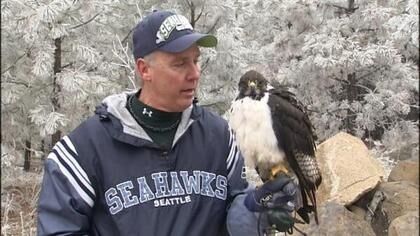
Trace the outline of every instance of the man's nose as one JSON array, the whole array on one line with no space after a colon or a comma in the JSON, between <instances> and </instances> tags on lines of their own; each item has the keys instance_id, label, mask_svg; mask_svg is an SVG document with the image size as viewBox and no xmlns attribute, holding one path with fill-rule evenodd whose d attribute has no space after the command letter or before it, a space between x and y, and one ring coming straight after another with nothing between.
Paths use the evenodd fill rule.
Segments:
<instances>
[{"instance_id":1,"label":"man's nose","mask_svg":"<svg viewBox=\"0 0 420 236\"><path fill-rule=\"evenodd\" d=\"M200 76L201 70L200 65L197 63L191 63L193 64L189 67L188 78L188 79L193 80L198 80Z\"/></svg>"}]
</instances>

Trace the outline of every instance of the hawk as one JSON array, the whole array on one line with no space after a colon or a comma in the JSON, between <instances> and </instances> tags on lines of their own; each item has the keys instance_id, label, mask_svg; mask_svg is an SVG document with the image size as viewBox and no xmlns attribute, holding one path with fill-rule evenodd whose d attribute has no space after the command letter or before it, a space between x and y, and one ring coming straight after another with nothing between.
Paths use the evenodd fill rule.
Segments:
<instances>
[{"instance_id":1,"label":"hawk","mask_svg":"<svg viewBox=\"0 0 420 236\"><path fill-rule=\"evenodd\" d=\"M257 71L252 70L245 73L239 80L239 95L232 103L228 120L231 127L235 134L239 148L244 156L246 167L255 169L263 182L274 178L282 172L293 178L298 185L300 190L295 208L297 212L305 222L309 224L309 213L314 212L316 224L318 224L315 193L322 180L321 174L315 156L316 147L315 142L316 137L312 126L304 107L287 88L280 86L274 87Z\"/></svg>"}]
</instances>

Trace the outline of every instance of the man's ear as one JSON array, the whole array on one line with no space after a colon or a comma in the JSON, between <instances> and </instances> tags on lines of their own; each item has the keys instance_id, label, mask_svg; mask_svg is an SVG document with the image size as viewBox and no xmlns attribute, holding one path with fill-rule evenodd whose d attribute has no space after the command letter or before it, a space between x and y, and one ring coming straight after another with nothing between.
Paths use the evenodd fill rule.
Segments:
<instances>
[{"instance_id":1,"label":"man's ear","mask_svg":"<svg viewBox=\"0 0 420 236\"><path fill-rule=\"evenodd\" d=\"M150 74L150 64L147 62L142 58L138 58L136 61L136 67L137 71L141 77L143 81L149 81L151 77Z\"/></svg>"}]
</instances>

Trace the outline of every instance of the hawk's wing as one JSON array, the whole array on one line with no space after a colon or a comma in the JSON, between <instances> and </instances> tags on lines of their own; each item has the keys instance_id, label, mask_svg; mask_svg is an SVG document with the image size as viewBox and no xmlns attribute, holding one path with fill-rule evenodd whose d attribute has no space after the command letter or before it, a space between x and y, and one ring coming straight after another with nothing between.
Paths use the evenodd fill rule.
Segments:
<instances>
[{"instance_id":1,"label":"hawk's wing","mask_svg":"<svg viewBox=\"0 0 420 236\"><path fill-rule=\"evenodd\" d=\"M316 137L311 123L303 105L296 99L294 94L281 87L269 90L270 96L268 102L272 115L273 125L273 129L277 139L279 148L285 152L288 163L298 178L301 190L303 203L303 207L299 213L305 221L309 222L308 212L315 211L315 219L317 222L315 191L321 182L322 178L315 158L315 152L316 148L315 141ZM308 201L308 196L312 204L310 205Z\"/></svg>"}]
</instances>

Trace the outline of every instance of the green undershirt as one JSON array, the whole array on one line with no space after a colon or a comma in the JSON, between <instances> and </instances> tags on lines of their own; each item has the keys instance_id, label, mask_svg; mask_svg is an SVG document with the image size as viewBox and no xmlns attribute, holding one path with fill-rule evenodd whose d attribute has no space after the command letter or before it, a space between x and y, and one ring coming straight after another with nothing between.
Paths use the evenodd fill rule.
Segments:
<instances>
[{"instance_id":1,"label":"green undershirt","mask_svg":"<svg viewBox=\"0 0 420 236\"><path fill-rule=\"evenodd\" d=\"M167 112L155 109L145 104L138 99L139 92L129 96L127 104L127 108L133 116L137 122L146 132L154 142L164 149L168 150L171 149L174 137L179 123L181 119L182 113L180 112Z\"/></svg>"}]
</instances>

